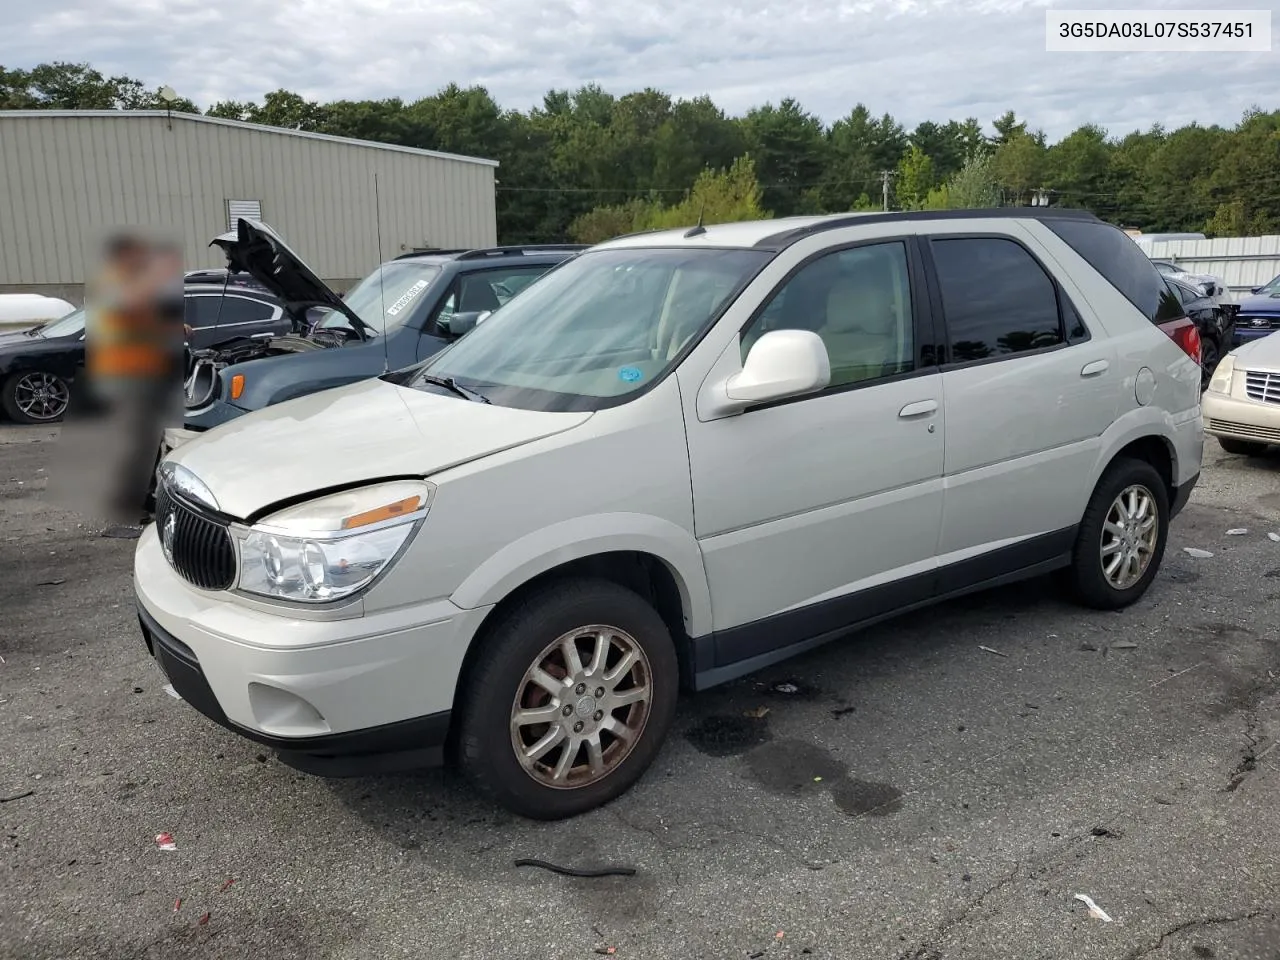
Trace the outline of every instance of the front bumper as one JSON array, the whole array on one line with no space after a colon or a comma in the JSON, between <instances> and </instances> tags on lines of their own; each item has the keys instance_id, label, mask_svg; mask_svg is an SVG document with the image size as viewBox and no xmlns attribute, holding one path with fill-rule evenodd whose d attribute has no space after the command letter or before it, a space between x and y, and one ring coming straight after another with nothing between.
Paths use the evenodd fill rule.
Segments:
<instances>
[{"instance_id":1,"label":"front bumper","mask_svg":"<svg viewBox=\"0 0 1280 960\"><path fill-rule=\"evenodd\" d=\"M139 537L134 578L140 623L148 649L177 693L194 708L223 727L276 750L284 762L307 772L330 776L352 776L429 766L442 760L456 685L466 648L488 609L462 610L445 599L361 616L358 608L343 619L316 619L307 612L236 601L226 594L203 591L188 584L166 563L153 525Z\"/></svg>"},{"instance_id":2,"label":"front bumper","mask_svg":"<svg viewBox=\"0 0 1280 960\"><path fill-rule=\"evenodd\" d=\"M1247 325L1247 321L1243 321L1246 325L1242 326L1241 321L1237 320L1232 337L1232 344L1233 348L1268 336L1277 331L1272 327L1253 328Z\"/></svg>"},{"instance_id":3,"label":"front bumper","mask_svg":"<svg viewBox=\"0 0 1280 960\"><path fill-rule=\"evenodd\" d=\"M1202 399L1202 407L1205 433L1214 436L1270 444L1280 444L1280 404L1262 402L1229 395L1207 392ZM1242 373L1238 370L1233 380L1233 392Z\"/></svg>"}]
</instances>

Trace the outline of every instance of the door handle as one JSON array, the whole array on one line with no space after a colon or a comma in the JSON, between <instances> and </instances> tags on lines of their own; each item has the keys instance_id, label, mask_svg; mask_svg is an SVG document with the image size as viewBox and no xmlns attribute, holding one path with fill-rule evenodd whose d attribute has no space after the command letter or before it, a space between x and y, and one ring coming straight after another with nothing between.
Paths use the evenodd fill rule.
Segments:
<instances>
[{"instance_id":1,"label":"door handle","mask_svg":"<svg viewBox=\"0 0 1280 960\"><path fill-rule=\"evenodd\" d=\"M901 409L898 416L901 418L912 418L935 413L938 407L936 400L923 400L908 404Z\"/></svg>"},{"instance_id":2,"label":"door handle","mask_svg":"<svg viewBox=\"0 0 1280 960\"><path fill-rule=\"evenodd\" d=\"M1106 372L1109 368L1109 361L1104 359L1094 361L1087 364L1080 370L1080 377L1092 377L1100 375Z\"/></svg>"}]
</instances>

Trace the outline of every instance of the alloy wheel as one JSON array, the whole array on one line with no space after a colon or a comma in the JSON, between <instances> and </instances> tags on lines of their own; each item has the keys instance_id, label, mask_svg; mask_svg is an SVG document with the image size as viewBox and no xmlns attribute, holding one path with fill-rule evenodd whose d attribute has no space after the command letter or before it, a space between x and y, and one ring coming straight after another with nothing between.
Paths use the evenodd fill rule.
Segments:
<instances>
[{"instance_id":1,"label":"alloy wheel","mask_svg":"<svg viewBox=\"0 0 1280 960\"><path fill-rule=\"evenodd\" d=\"M64 414L68 404L69 391L66 383L55 375L37 371L22 376L14 386L14 404L23 414L33 420L40 421L55 420Z\"/></svg>"},{"instance_id":2,"label":"alloy wheel","mask_svg":"<svg viewBox=\"0 0 1280 960\"><path fill-rule=\"evenodd\" d=\"M594 623L569 631L546 646L526 672L517 690L510 717L511 744L523 770L539 784L558 789L577 789L600 781L621 765L640 740L651 711L653 676L648 656L632 635L616 627Z\"/></svg>"},{"instance_id":3,"label":"alloy wheel","mask_svg":"<svg viewBox=\"0 0 1280 960\"><path fill-rule=\"evenodd\" d=\"M1159 532L1157 503L1151 491L1143 484L1132 484L1120 492L1113 502L1104 521L1100 547L1100 558L1105 579L1110 586L1118 590L1125 590L1134 586L1147 571L1154 553Z\"/></svg>"}]
</instances>

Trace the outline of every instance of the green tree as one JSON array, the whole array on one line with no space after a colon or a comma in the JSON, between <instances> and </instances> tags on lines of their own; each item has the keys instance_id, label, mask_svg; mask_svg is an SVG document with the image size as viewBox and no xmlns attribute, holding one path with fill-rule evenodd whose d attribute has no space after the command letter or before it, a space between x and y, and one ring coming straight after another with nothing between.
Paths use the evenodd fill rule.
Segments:
<instances>
[{"instance_id":1,"label":"green tree","mask_svg":"<svg viewBox=\"0 0 1280 960\"><path fill-rule=\"evenodd\" d=\"M936 186L932 159L918 146L913 144L903 156L898 165L896 183L896 195L900 207L905 210L915 210L924 209L931 190Z\"/></svg>"},{"instance_id":2,"label":"green tree","mask_svg":"<svg viewBox=\"0 0 1280 960\"><path fill-rule=\"evenodd\" d=\"M954 209L980 209L1000 206L1000 191L992 157L984 151L970 156L959 171L945 184L947 207Z\"/></svg>"},{"instance_id":3,"label":"green tree","mask_svg":"<svg viewBox=\"0 0 1280 960\"><path fill-rule=\"evenodd\" d=\"M1028 200L1032 191L1041 187L1044 167L1045 147L1035 136L1023 133L1011 138L997 149L993 157L993 166L998 181L1014 204L1020 204Z\"/></svg>"},{"instance_id":4,"label":"green tree","mask_svg":"<svg viewBox=\"0 0 1280 960\"><path fill-rule=\"evenodd\" d=\"M316 132L324 123L326 115L325 108L290 91L279 89L265 95L262 106L252 105L246 119L255 123L284 128Z\"/></svg>"},{"instance_id":5,"label":"green tree","mask_svg":"<svg viewBox=\"0 0 1280 960\"><path fill-rule=\"evenodd\" d=\"M795 99L787 98L778 105L769 104L749 110L741 122L747 151L754 159L764 190L765 203L781 217L803 212L802 199L808 187L816 185L822 176L826 165L826 139L822 123L816 116L805 111Z\"/></svg>"},{"instance_id":6,"label":"green tree","mask_svg":"<svg viewBox=\"0 0 1280 960\"><path fill-rule=\"evenodd\" d=\"M888 114L875 119L864 105L858 103L848 115L833 124L826 137L828 159L819 194L820 208L829 211L865 209L860 203L861 196L874 197L872 209L879 209L881 205L880 194L881 171L895 169L908 144L903 128Z\"/></svg>"}]
</instances>

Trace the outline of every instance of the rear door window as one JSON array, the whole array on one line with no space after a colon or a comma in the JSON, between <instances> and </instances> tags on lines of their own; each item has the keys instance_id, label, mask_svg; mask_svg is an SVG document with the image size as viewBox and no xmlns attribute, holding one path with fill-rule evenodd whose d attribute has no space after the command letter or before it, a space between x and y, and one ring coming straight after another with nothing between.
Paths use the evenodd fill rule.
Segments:
<instances>
[{"instance_id":1,"label":"rear door window","mask_svg":"<svg viewBox=\"0 0 1280 960\"><path fill-rule=\"evenodd\" d=\"M930 248L939 285L950 348L949 362L962 363L1054 347L1064 342L1057 290L1052 279L1024 247L1010 239L996 237L932 238Z\"/></svg>"}]
</instances>

